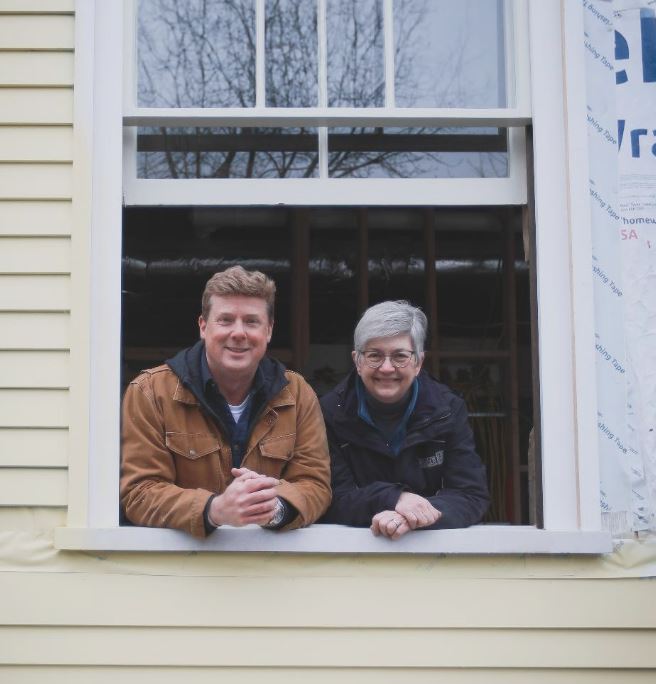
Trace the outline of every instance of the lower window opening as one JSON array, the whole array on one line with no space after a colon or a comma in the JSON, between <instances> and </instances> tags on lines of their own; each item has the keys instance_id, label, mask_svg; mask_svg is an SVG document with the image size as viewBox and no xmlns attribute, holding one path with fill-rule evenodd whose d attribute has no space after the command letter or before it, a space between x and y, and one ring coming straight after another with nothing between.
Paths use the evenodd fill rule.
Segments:
<instances>
[{"instance_id":1,"label":"lower window opening","mask_svg":"<svg viewBox=\"0 0 656 684\"><path fill-rule=\"evenodd\" d=\"M131 207L124 209L122 308L122 385L126 385L141 369L155 366L197 340L201 293L209 276L234 264L263 271L277 282L275 325L268 353L304 375L321 397L350 371L353 328L364 308L387 299L405 299L422 308L430 320L424 367L465 397L480 457L487 467L491 506L484 523L534 524L541 518L538 509L540 474L531 433L534 419L532 334L536 313L531 304L531 271L524 207L410 208L293 208Z\"/></svg>"}]
</instances>

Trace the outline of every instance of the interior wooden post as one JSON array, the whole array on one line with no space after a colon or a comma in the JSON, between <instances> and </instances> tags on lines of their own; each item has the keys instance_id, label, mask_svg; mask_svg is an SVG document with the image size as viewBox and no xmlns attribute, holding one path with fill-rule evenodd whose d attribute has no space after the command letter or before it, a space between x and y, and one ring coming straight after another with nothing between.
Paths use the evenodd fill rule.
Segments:
<instances>
[{"instance_id":1,"label":"interior wooden post","mask_svg":"<svg viewBox=\"0 0 656 684\"><path fill-rule=\"evenodd\" d=\"M357 212L358 240L358 256L357 289L358 313L363 313L369 304L368 273L368 213L366 208L359 208Z\"/></svg>"},{"instance_id":2,"label":"interior wooden post","mask_svg":"<svg viewBox=\"0 0 656 684\"><path fill-rule=\"evenodd\" d=\"M310 289L309 274L309 213L307 209L294 209L292 216L293 246L292 251L292 285L291 289L292 305L291 317L292 367L302 373L305 369L309 358L309 332L310 320L309 293Z\"/></svg>"},{"instance_id":3,"label":"interior wooden post","mask_svg":"<svg viewBox=\"0 0 656 684\"><path fill-rule=\"evenodd\" d=\"M515 244L514 217L511 212L504 212L503 230L504 250L504 268L503 272L504 282L503 290L504 294L504 334L508 351L507 370L507 388L508 404L507 413L509 421L508 437L510 452L512 480L512 486L513 522L517 524L521 522L521 491L519 437L519 384L517 330L517 299L515 264Z\"/></svg>"},{"instance_id":4,"label":"interior wooden post","mask_svg":"<svg viewBox=\"0 0 656 684\"><path fill-rule=\"evenodd\" d=\"M428 370L436 376L439 372L438 329L437 308L437 277L435 265L436 259L435 218L434 210L427 207L424 211L425 271L425 288L426 314L428 318L428 343L427 352Z\"/></svg>"}]
</instances>

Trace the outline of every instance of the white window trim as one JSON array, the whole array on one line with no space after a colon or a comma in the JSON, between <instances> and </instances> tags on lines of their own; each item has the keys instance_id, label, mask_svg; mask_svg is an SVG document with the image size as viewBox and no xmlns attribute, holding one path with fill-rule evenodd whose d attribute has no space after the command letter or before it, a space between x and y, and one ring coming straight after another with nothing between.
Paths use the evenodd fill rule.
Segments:
<instances>
[{"instance_id":1,"label":"white window trim","mask_svg":"<svg viewBox=\"0 0 656 684\"><path fill-rule=\"evenodd\" d=\"M150 528L119 528L58 530L57 544L60 549L76 550L80 548L97 551L150 551L159 552L174 551L299 553L385 554L389 553L434 555L440 554L494 555L521 554L596 554L613 550L608 534L601 532L578 532L538 530L531 527L518 527L503 525L480 525L460 530L421 531L406 535L395 541L382 537L374 537L369 530L335 525L313 525L306 528L279 533L253 526L241 528L225 527L203 540L195 539L185 532Z\"/></svg>"},{"instance_id":2,"label":"white window trim","mask_svg":"<svg viewBox=\"0 0 656 684\"><path fill-rule=\"evenodd\" d=\"M97 1L79 4L76 15L75 192L74 249L76 253L73 306L75 366L71 391L75 410L71 420L70 492L68 526L55 531L56 547L107 550L192 550L379 553L603 553L611 550L610 534L601 531L597 448L590 224L588 196L582 35L583 21L580 3L528 0L533 87L538 300L544 530L509 526L478 526L471 529L417 532L393 543L373 538L368 530L316 525L304 530L276 534L256 529L222 529L203 542L172 530L118 527L120 324L122 156L121 66L114 46L123 29L117 4Z\"/></svg>"}]
</instances>

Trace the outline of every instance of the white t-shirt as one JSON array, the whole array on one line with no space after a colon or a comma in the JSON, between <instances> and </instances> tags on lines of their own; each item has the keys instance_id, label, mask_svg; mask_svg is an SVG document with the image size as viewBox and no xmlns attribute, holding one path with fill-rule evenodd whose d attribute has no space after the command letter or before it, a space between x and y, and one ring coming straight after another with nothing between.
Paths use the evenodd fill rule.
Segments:
<instances>
[{"instance_id":1,"label":"white t-shirt","mask_svg":"<svg viewBox=\"0 0 656 684\"><path fill-rule=\"evenodd\" d=\"M244 411L251 397L250 392L241 404L237 405L228 404L228 406L234 419L235 423L238 423L240 418Z\"/></svg>"}]
</instances>

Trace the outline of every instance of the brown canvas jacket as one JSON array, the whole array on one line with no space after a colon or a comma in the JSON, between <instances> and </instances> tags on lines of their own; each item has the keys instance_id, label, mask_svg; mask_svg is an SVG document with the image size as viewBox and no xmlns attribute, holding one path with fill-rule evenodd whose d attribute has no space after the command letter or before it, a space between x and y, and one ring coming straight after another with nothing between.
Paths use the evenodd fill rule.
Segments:
<instances>
[{"instance_id":1,"label":"brown canvas jacket","mask_svg":"<svg viewBox=\"0 0 656 684\"><path fill-rule=\"evenodd\" d=\"M138 525L182 529L199 538L206 536L203 512L210 495L222 493L233 479L231 475L232 459L230 446L213 420L203 412L197 399L168 366L163 365L143 372L131 382L124 397L122 419L122 468L120 488L121 502L129 520ZM278 494L298 509L298 516L283 529L291 529L311 524L324 513L330 502L330 464L324 424L316 395L302 377L290 371L284 371L288 383L267 403L252 430L242 465L263 474L279 478Z\"/></svg>"}]
</instances>

